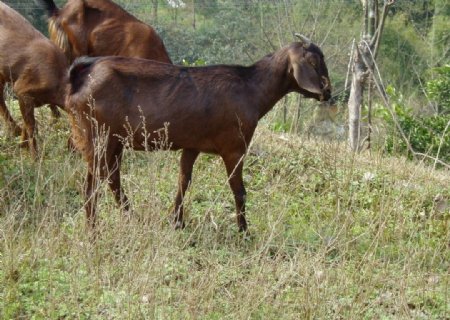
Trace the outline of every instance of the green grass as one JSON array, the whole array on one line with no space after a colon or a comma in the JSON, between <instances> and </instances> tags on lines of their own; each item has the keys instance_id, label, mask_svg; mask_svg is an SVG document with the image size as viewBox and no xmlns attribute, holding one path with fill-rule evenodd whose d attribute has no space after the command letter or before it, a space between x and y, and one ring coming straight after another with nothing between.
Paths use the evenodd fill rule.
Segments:
<instances>
[{"instance_id":1,"label":"green grass","mask_svg":"<svg viewBox=\"0 0 450 320\"><path fill-rule=\"evenodd\" d=\"M0 142L0 317L4 319L385 319L449 319L449 211L437 208L434 198L440 193L448 202L450 174L403 158L388 157L378 152L351 155L344 144L316 141L292 135L282 136L269 130L271 119L262 120L245 163L244 176L248 194L247 216L250 226L250 237L238 234L234 216L234 205L222 161L218 157L202 155L195 166L193 182L186 199L187 227L181 231L173 230L168 217L176 192L179 152L142 153L126 151L123 167L123 184L133 206L133 217L128 221L116 206L106 186L99 202L100 236L95 244L90 243L85 224L82 189L86 168L79 156L69 154L66 149L68 131L65 119L51 126L47 109L38 110L41 158L34 163L26 150L17 147L18 140L9 138L2 132Z\"/></svg>"}]
</instances>

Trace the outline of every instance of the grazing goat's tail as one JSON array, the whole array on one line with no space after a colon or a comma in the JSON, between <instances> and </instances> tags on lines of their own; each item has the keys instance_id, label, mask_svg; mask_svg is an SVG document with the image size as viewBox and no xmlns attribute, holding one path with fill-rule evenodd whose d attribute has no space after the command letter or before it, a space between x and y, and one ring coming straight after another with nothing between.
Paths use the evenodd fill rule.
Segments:
<instances>
[{"instance_id":1,"label":"grazing goat's tail","mask_svg":"<svg viewBox=\"0 0 450 320\"><path fill-rule=\"evenodd\" d=\"M86 80L86 76L88 75L91 68L95 63L95 62L101 58L97 57L94 57L82 56L84 57L77 58L71 66L69 70L70 93L71 95L77 92L80 88L84 84Z\"/></svg>"},{"instance_id":2,"label":"grazing goat's tail","mask_svg":"<svg viewBox=\"0 0 450 320\"><path fill-rule=\"evenodd\" d=\"M70 31L65 29L62 25L60 19L59 14L60 12L54 1L55 0L33 0L37 5L45 11L48 18L48 24L49 38L65 53L66 57L69 61L73 61L73 52L72 43L70 43L68 34Z\"/></svg>"},{"instance_id":3,"label":"grazing goat's tail","mask_svg":"<svg viewBox=\"0 0 450 320\"><path fill-rule=\"evenodd\" d=\"M40 7L45 10L46 13L49 18L58 14L59 10L54 1L52 0L34 0L36 4Z\"/></svg>"}]
</instances>

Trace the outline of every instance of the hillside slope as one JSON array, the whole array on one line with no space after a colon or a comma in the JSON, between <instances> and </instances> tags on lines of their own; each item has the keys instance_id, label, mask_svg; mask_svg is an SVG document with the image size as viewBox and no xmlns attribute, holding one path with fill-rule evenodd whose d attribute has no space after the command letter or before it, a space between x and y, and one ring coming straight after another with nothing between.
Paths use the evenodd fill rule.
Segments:
<instances>
[{"instance_id":1,"label":"hillside slope","mask_svg":"<svg viewBox=\"0 0 450 320\"><path fill-rule=\"evenodd\" d=\"M168 218L175 193L179 153L171 152L142 153L126 152L124 163L124 186L134 209L131 218L123 217L107 189L100 200L100 234L96 244L91 244L86 231L81 192L86 168L79 157L66 152L67 123L62 121L51 127L45 114L40 113L40 144L43 157L34 164L25 150L19 148L16 141L0 134L0 318L39 318L142 319L277 319L357 319L361 318L442 319L448 317L449 220L450 173L406 160L367 152L354 157L343 144L308 140L302 137L276 134L270 131L266 122L261 123L246 161L244 175L248 193L248 216L250 235L245 237L238 233L234 217L234 205L222 162L218 157L202 155L194 168L194 180L185 202L188 217L186 230L173 231Z\"/></svg>"}]
</instances>

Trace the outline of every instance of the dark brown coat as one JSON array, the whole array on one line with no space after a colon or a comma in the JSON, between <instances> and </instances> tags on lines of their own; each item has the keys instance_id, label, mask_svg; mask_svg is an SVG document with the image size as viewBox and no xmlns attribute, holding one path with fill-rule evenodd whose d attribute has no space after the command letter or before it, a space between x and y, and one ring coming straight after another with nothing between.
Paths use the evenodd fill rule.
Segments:
<instances>
[{"instance_id":1,"label":"dark brown coat","mask_svg":"<svg viewBox=\"0 0 450 320\"><path fill-rule=\"evenodd\" d=\"M49 19L49 27L50 39L64 51L70 61L81 56L123 56L150 59L168 63L171 62L163 42L154 29L127 12L110 0L69 0L63 8L58 9L53 0L36 0L47 12Z\"/></svg>"},{"instance_id":2,"label":"dark brown coat","mask_svg":"<svg viewBox=\"0 0 450 320\"><path fill-rule=\"evenodd\" d=\"M243 160L258 122L285 94L294 91L318 100L330 99L331 89L327 70L322 52L313 44L307 45L296 42L266 57L249 67L221 65L204 67L182 67L145 60L114 57L96 58L82 58L75 61L70 70L70 83L67 100L68 109L72 119L72 131L76 145L88 163L86 198L86 213L91 226L95 225L95 202L96 170L100 171L100 178L106 179L118 203L128 209L128 201L120 186L120 164L124 143L137 150L169 149L174 150L182 149L178 192L175 201L175 223L178 228L184 226L182 199L191 179L192 167L200 152L218 154L223 158L229 178L229 182L235 198L238 225L240 230L246 230L245 209L245 190L242 178ZM97 148L101 136L98 132L106 132L106 147L99 157Z\"/></svg>"},{"instance_id":3,"label":"dark brown coat","mask_svg":"<svg viewBox=\"0 0 450 320\"><path fill-rule=\"evenodd\" d=\"M4 96L4 88L7 83L12 83L12 88L18 99L24 123L22 134L23 141L28 140L30 149L33 155L37 156L37 150L35 138L35 127L34 108L47 104L54 104L62 107L64 105L65 87L67 80L68 62L61 50L37 30L23 17L4 3L0 2L0 114L10 129L16 134L20 134L21 129L13 119L6 106Z\"/></svg>"}]
</instances>

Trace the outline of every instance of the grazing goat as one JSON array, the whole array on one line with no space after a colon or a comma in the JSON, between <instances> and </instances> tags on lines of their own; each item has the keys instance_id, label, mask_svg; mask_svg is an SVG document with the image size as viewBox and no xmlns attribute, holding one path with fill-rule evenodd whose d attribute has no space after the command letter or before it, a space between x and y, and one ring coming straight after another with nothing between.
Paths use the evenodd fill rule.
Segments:
<instances>
[{"instance_id":1,"label":"grazing goat","mask_svg":"<svg viewBox=\"0 0 450 320\"><path fill-rule=\"evenodd\" d=\"M14 134L18 135L22 132L22 142L27 141L32 155L37 157L37 148L35 136L35 125L34 108L47 104L52 104L63 107L65 98L65 91L67 80L68 62L63 52L54 44L38 31L23 17L4 3L0 2L0 95L0 113L9 128ZM4 97L4 88L7 83L11 83L13 91L17 96L24 123L22 130L13 119L7 108Z\"/></svg>"},{"instance_id":2,"label":"grazing goat","mask_svg":"<svg viewBox=\"0 0 450 320\"><path fill-rule=\"evenodd\" d=\"M171 62L163 42L154 29L150 26L142 22L127 12L110 0L69 0L63 8L58 9L53 0L34 0L47 11L48 18L50 39L62 49L71 63L76 57L85 56L120 56L149 59L167 63Z\"/></svg>"},{"instance_id":3,"label":"grazing goat","mask_svg":"<svg viewBox=\"0 0 450 320\"><path fill-rule=\"evenodd\" d=\"M136 150L152 150L163 148L174 150L182 149L178 189L175 201L174 220L176 228L183 228L183 198L190 182L193 165L200 152L216 154L222 156L229 178L229 184L234 194L239 230L244 231L248 228L245 216L245 190L242 177L243 159L258 122L283 96L292 91L298 92L307 97L323 101L330 99L331 88L327 69L322 52L318 47L304 38L302 42L294 42L248 67L221 65L202 67L183 67L146 60L117 57L90 58L84 57L76 60L69 70L69 85L66 103L71 121L72 133L76 147L80 150L88 164L85 206L88 224L94 228L96 223L96 198L97 172L100 179L106 179L117 203L127 210L130 206L120 183L120 166L124 144ZM100 140L105 142L102 156L95 155ZM105 133L106 137L99 135L99 130Z\"/></svg>"}]
</instances>

